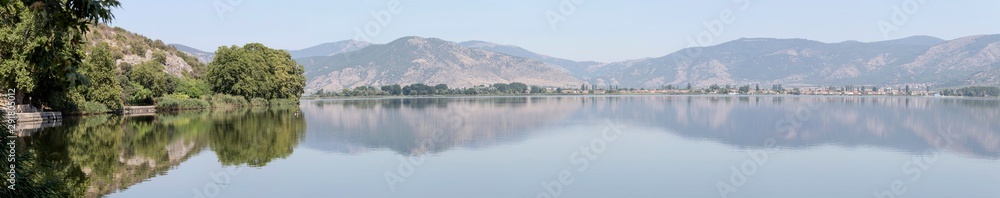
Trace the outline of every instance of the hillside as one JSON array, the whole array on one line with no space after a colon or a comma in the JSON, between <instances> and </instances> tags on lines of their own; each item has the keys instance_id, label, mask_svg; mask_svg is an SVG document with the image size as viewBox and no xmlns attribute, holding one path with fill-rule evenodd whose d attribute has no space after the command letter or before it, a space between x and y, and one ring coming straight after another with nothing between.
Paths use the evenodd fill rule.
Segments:
<instances>
[{"instance_id":1,"label":"hillside","mask_svg":"<svg viewBox=\"0 0 1000 198\"><path fill-rule=\"evenodd\" d=\"M401 39L385 45L377 45L351 40L327 43L304 49L289 51L298 62L306 67L309 90L318 89L333 90L364 85L427 83L444 83L454 86L471 86L499 82L519 81L536 85L577 87L581 83L600 85L617 85L621 87L652 88L668 85L682 86L689 83L696 87L706 87L711 85L782 84L796 86L861 85L884 86L917 85L940 88L974 85L1000 85L1000 35L981 35L948 40L927 36L916 36L893 40L870 42L847 41L836 43L826 43L803 39L743 38L713 46L689 48L660 57L605 63L562 59L533 52L517 46L492 43L484 41L469 41L458 43L436 39L409 37L414 42L405 42ZM200 57L212 54L180 45L175 45L181 50ZM519 67L519 71L544 70L548 73L514 72L499 73L498 68Z\"/></svg>"},{"instance_id":2,"label":"hillside","mask_svg":"<svg viewBox=\"0 0 1000 198\"><path fill-rule=\"evenodd\" d=\"M588 71L590 76L596 76L588 82L601 85L614 84L626 87L657 87L670 84L679 85L688 83L702 87L714 84L781 84L804 85L894 85L909 84L926 85L935 87L992 84L998 84L997 78L1000 55L1000 35L973 36L947 41L924 36L869 43L855 42L825 43L802 39L745 38L714 46L685 49L662 57L610 63L596 67Z\"/></svg>"},{"instance_id":3,"label":"hillside","mask_svg":"<svg viewBox=\"0 0 1000 198\"><path fill-rule=\"evenodd\" d=\"M579 86L582 82L571 75L565 69L538 61L480 49L461 46L456 43L434 38L404 37L387 44L370 46L359 50L327 57L313 57L297 59L298 63L305 66L307 82L306 93L318 90L337 90L359 86L374 86L394 84L411 84L415 83L436 84L443 83L453 87L469 87L497 83L521 82L532 85L551 86Z\"/></svg>"},{"instance_id":4,"label":"hillside","mask_svg":"<svg viewBox=\"0 0 1000 198\"><path fill-rule=\"evenodd\" d=\"M344 40L346 41L331 42L318 45L311 47L298 50L287 50L291 55L293 59L303 58L317 56L330 56L342 53L349 52L362 49L372 44L362 41L352 40Z\"/></svg>"},{"instance_id":5,"label":"hillside","mask_svg":"<svg viewBox=\"0 0 1000 198\"><path fill-rule=\"evenodd\" d=\"M562 67L581 79L589 79L587 69L589 67L603 64L603 63L591 61L576 61L553 57L533 52L517 46L511 45L505 45L481 41L468 41L459 43L459 44L463 46L477 48L485 50L497 52L519 57L527 58Z\"/></svg>"},{"instance_id":6,"label":"hillside","mask_svg":"<svg viewBox=\"0 0 1000 198\"><path fill-rule=\"evenodd\" d=\"M92 25L87 36L87 43L88 49L102 43L108 43L119 64L124 63L128 65L136 65L154 59L154 55L162 53L166 59L164 66L164 71L169 74L180 78L186 74L200 74L203 70L205 64L200 62L194 57L180 51L176 48L165 44L159 40L154 40L138 34L130 32L119 27L111 27L104 25Z\"/></svg>"}]
</instances>

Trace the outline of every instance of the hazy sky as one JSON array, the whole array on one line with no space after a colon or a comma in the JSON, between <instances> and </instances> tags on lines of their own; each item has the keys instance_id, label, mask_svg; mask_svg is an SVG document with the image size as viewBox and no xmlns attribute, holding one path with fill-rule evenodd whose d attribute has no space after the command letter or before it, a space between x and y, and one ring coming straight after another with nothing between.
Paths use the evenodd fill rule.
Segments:
<instances>
[{"instance_id":1,"label":"hazy sky","mask_svg":"<svg viewBox=\"0 0 1000 198\"><path fill-rule=\"evenodd\" d=\"M928 35L946 39L982 34L1000 34L1000 0L832 0L828 1L808 0L581 0L363 0L306 1L302 0L268 1L238 0L182 0L170 1L122 0L122 8L115 11L116 18L113 25L168 43L178 43L213 52L220 45L240 45L251 42L259 42L274 48L301 49L322 43L360 38L376 43L386 43L404 36L435 37L456 42L477 40L516 45L543 54L575 60L611 61L662 56L690 46L712 45L744 37L803 38L825 42L856 40L865 42L901 38L914 35ZM381 18L392 17L387 20L378 20L373 13Z\"/></svg>"}]
</instances>

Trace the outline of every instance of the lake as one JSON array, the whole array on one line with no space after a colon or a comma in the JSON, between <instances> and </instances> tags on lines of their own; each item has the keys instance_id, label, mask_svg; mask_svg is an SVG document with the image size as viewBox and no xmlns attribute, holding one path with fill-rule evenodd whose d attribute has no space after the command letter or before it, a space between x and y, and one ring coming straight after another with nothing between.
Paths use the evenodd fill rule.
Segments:
<instances>
[{"instance_id":1,"label":"lake","mask_svg":"<svg viewBox=\"0 0 1000 198\"><path fill-rule=\"evenodd\" d=\"M297 107L178 112L138 117L101 116L67 119L61 126L44 129L22 139L24 145L50 166L36 166L35 174L62 179L65 188L78 190L84 196L133 197L608 197L994 197L1000 193L1000 100L980 99L896 97L688 96L528 96L524 97L490 97L305 100Z\"/></svg>"}]
</instances>

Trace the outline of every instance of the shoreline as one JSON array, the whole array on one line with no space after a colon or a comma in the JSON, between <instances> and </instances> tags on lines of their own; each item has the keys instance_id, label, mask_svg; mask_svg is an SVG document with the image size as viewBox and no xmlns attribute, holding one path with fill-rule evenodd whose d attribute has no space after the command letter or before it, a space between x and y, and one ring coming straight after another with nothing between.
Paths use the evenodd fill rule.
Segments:
<instances>
[{"instance_id":1,"label":"shoreline","mask_svg":"<svg viewBox=\"0 0 1000 198\"><path fill-rule=\"evenodd\" d=\"M526 97L549 96L692 96L743 97L754 96L752 97L769 96L792 97L854 97L861 98L884 97L936 98L947 99L1000 99L1000 97L979 97L957 96L936 96L914 95L857 95L835 94L822 95L818 94L737 94L733 95L725 94L673 94L651 93L629 93L625 94L508 94L486 95L424 95L408 96L404 95L384 96L351 96L343 97L339 96L333 97L302 97L298 101L319 100L357 100L380 99L409 99L432 98L476 98L480 97L484 98L491 97Z\"/></svg>"}]
</instances>

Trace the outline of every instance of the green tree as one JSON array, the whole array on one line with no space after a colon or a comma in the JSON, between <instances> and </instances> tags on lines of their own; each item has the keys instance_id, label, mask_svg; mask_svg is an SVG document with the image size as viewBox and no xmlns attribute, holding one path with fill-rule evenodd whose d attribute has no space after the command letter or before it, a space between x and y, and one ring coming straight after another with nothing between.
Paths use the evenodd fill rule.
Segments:
<instances>
[{"instance_id":1,"label":"green tree","mask_svg":"<svg viewBox=\"0 0 1000 198\"><path fill-rule=\"evenodd\" d=\"M243 46L220 47L216 52L215 58L208 66L207 82L211 85L214 92L242 96L246 98L264 98L268 99L283 98L298 99L304 91L305 81L303 66L296 63L286 51L269 48L259 43L251 43Z\"/></svg>"},{"instance_id":2,"label":"green tree","mask_svg":"<svg viewBox=\"0 0 1000 198\"><path fill-rule=\"evenodd\" d=\"M37 105L45 105L64 109L71 106L65 95L69 89L80 85L87 80L76 71L81 65L84 58L85 37L90 25L97 23L109 23L114 17L111 10L121 4L116 0L0 0L0 52L0 87L16 88L19 99L27 96L32 100L27 102Z\"/></svg>"},{"instance_id":3,"label":"green tree","mask_svg":"<svg viewBox=\"0 0 1000 198\"><path fill-rule=\"evenodd\" d=\"M101 43L94 49L88 57L85 64L82 73L88 78L89 84L86 89L86 100L101 103L109 108L117 110L122 108L122 102L119 96L123 91L119 78L119 72L114 60L109 50L109 45L106 43Z\"/></svg>"},{"instance_id":4,"label":"green tree","mask_svg":"<svg viewBox=\"0 0 1000 198\"><path fill-rule=\"evenodd\" d=\"M165 73L163 64L154 60L155 61L147 61L133 67L131 69L128 74L129 81L137 83L144 88L151 90L152 93L152 97L158 97L173 93L172 76L168 77L169 74Z\"/></svg>"},{"instance_id":5,"label":"green tree","mask_svg":"<svg viewBox=\"0 0 1000 198\"><path fill-rule=\"evenodd\" d=\"M509 85L508 84L500 83L496 83L492 85L499 93L510 93Z\"/></svg>"},{"instance_id":6,"label":"green tree","mask_svg":"<svg viewBox=\"0 0 1000 198\"><path fill-rule=\"evenodd\" d=\"M543 88L538 86L531 86L530 94L531 93L544 93L547 91Z\"/></svg>"},{"instance_id":7,"label":"green tree","mask_svg":"<svg viewBox=\"0 0 1000 198\"><path fill-rule=\"evenodd\" d=\"M199 79L191 78L182 78L178 84L175 92L183 94L188 96L195 97L212 94L211 85Z\"/></svg>"},{"instance_id":8,"label":"green tree","mask_svg":"<svg viewBox=\"0 0 1000 198\"><path fill-rule=\"evenodd\" d=\"M512 93L522 94L528 91L528 87L526 84L518 82L511 82L508 87Z\"/></svg>"},{"instance_id":9,"label":"green tree","mask_svg":"<svg viewBox=\"0 0 1000 198\"><path fill-rule=\"evenodd\" d=\"M434 86L435 90L439 93L443 93L447 92L449 88L448 87L446 84L439 84Z\"/></svg>"},{"instance_id":10,"label":"green tree","mask_svg":"<svg viewBox=\"0 0 1000 198\"><path fill-rule=\"evenodd\" d=\"M390 85L383 85L385 86L381 86L380 89L381 90L384 92L385 92L391 95L395 95L392 91L392 86ZM320 91L322 91L321 89Z\"/></svg>"}]
</instances>

